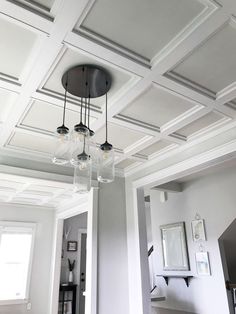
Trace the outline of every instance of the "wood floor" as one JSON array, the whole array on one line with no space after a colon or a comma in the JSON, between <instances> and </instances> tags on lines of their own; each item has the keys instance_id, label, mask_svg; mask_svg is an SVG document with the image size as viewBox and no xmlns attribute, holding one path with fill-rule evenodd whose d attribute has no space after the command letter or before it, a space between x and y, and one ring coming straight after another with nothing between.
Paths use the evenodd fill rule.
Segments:
<instances>
[{"instance_id":1,"label":"wood floor","mask_svg":"<svg viewBox=\"0 0 236 314\"><path fill-rule=\"evenodd\" d=\"M162 308L152 307L152 314L195 314L193 313L187 312L174 310L166 309Z\"/></svg>"}]
</instances>

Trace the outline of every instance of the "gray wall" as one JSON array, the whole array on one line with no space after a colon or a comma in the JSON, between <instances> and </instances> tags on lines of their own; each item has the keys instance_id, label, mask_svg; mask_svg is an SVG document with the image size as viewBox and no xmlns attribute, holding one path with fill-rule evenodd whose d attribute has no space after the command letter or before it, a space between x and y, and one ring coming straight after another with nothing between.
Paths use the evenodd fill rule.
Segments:
<instances>
[{"instance_id":1,"label":"gray wall","mask_svg":"<svg viewBox=\"0 0 236 314\"><path fill-rule=\"evenodd\" d=\"M32 305L32 310L26 310L26 305L16 305L0 306L0 313L3 314L43 314L48 313L49 303L50 273L51 266L52 248L54 221L54 212L52 211L41 208L17 206L1 205L0 208L0 220L14 221L31 222L37 223L33 261L30 288L30 301Z\"/></svg>"},{"instance_id":2,"label":"gray wall","mask_svg":"<svg viewBox=\"0 0 236 314\"><path fill-rule=\"evenodd\" d=\"M127 249L126 226L126 215L125 192L125 180L117 177L114 183L108 184L101 184L99 189L98 218L98 314L128 314L129 310L128 301L128 272Z\"/></svg>"},{"instance_id":3,"label":"gray wall","mask_svg":"<svg viewBox=\"0 0 236 314\"><path fill-rule=\"evenodd\" d=\"M167 297L166 302L161 302L160 306L180 310L203 314L225 314L229 313L223 273L218 242L219 237L236 217L236 195L235 191L236 181L236 168L224 169L214 174L188 182L184 186L184 191L181 193L176 193L168 194L169 197L167 203L159 203L159 191L151 191L151 208L153 239L155 249L154 254L156 262L155 273L160 274L165 273L163 270L161 242L159 226L163 224L185 221L189 252L191 272L175 272L175 274L190 274L196 277L190 283L190 288L186 287L183 280L171 279L168 288L161 277L157 279L160 293ZM207 238L207 242L203 243L205 250L209 252L211 266L212 276L201 277L196 274L195 258L195 254L199 249L198 245L192 241L191 228L191 222L194 218L197 212L205 219Z\"/></svg>"}]
</instances>

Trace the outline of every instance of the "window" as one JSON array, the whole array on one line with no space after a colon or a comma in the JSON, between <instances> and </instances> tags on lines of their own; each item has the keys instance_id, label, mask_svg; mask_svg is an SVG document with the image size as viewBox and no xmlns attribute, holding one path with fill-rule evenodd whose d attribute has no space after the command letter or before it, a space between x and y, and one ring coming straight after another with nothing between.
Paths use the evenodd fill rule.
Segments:
<instances>
[{"instance_id":1,"label":"window","mask_svg":"<svg viewBox=\"0 0 236 314\"><path fill-rule=\"evenodd\" d=\"M35 228L35 224L30 223L10 222L0 221L0 304L14 304L21 303L27 300L28 296L31 268L33 251Z\"/></svg>"}]
</instances>

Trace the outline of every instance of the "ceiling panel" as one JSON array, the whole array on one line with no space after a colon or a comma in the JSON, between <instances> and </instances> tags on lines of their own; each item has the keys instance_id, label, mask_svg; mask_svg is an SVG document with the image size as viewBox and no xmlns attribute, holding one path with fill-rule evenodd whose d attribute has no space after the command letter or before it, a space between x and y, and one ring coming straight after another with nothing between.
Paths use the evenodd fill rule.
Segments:
<instances>
[{"instance_id":1,"label":"ceiling panel","mask_svg":"<svg viewBox=\"0 0 236 314\"><path fill-rule=\"evenodd\" d=\"M61 79L63 75L68 69L77 65L84 64L94 64L104 68L111 74L112 78L112 85L110 90L108 94L108 102L131 78L131 76L116 68L109 65L103 65L102 62L98 62L98 61L68 49L65 53L56 67L48 79L44 86L44 88L64 95L64 89L61 83ZM105 96L102 96L91 100L92 104L96 105L100 107L104 104L105 100Z\"/></svg>"},{"instance_id":2,"label":"ceiling panel","mask_svg":"<svg viewBox=\"0 0 236 314\"><path fill-rule=\"evenodd\" d=\"M120 114L128 117L148 124L156 127L160 127L182 114L196 106L188 100L181 97L176 94L170 93L166 90L153 86L135 100L123 110Z\"/></svg>"},{"instance_id":3,"label":"ceiling panel","mask_svg":"<svg viewBox=\"0 0 236 314\"><path fill-rule=\"evenodd\" d=\"M145 134L117 125L112 123L108 123L108 142L112 143L112 145L116 148L120 149L124 149L138 141L142 139L145 135ZM96 132L94 136L94 141L97 143L101 144L105 142L105 128L103 128Z\"/></svg>"},{"instance_id":4,"label":"ceiling panel","mask_svg":"<svg viewBox=\"0 0 236 314\"><path fill-rule=\"evenodd\" d=\"M3 19L0 19L0 72L6 75L11 76L18 79L23 70L29 56L36 41L37 37L34 33L13 23L11 23Z\"/></svg>"},{"instance_id":5,"label":"ceiling panel","mask_svg":"<svg viewBox=\"0 0 236 314\"><path fill-rule=\"evenodd\" d=\"M0 190L3 191L7 190L13 192L15 192L23 187L24 184L22 182L12 181L8 180L0 179Z\"/></svg>"},{"instance_id":6,"label":"ceiling panel","mask_svg":"<svg viewBox=\"0 0 236 314\"><path fill-rule=\"evenodd\" d=\"M194 19L198 15L203 11L205 7L202 1L188 0L158 0L154 1L132 0L127 1L123 0L119 1L115 0L97 0L89 13L83 22L82 27L98 35L147 59L150 60Z\"/></svg>"},{"instance_id":7,"label":"ceiling panel","mask_svg":"<svg viewBox=\"0 0 236 314\"><path fill-rule=\"evenodd\" d=\"M138 153L148 157L149 156L160 151L165 148L171 145L171 143L161 140L153 144L138 152Z\"/></svg>"},{"instance_id":8,"label":"ceiling panel","mask_svg":"<svg viewBox=\"0 0 236 314\"><path fill-rule=\"evenodd\" d=\"M172 70L173 73L178 75L214 93L218 92L232 83L236 81L236 64L235 60L236 42L236 23L232 24L228 24L215 34L186 58Z\"/></svg>"},{"instance_id":9,"label":"ceiling panel","mask_svg":"<svg viewBox=\"0 0 236 314\"><path fill-rule=\"evenodd\" d=\"M117 168L124 169L130 166L135 164L136 163L138 162L135 160L130 159L126 159L117 164L116 165Z\"/></svg>"},{"instance_id":10,"label":"ceiling panel","mask_svg":"<svg viewBox=\"0 0 236 314\"><path fill-rule=\"evenodd\" d=\"M175 132L177 134L187 137L207 127L208 127L222 119L224 117L220 114L215 112L211 112L189 124Z\"/></svg>"},{"instance_id":11,"label":"ceiling panel","mask_svg":"<svg viewBox=\"0 0 236 314\"><path fill-rule=\"evenodd\" d=\"M54 0L36 0L32 1L28 0L17 0L17 2L27 5L29 5L34 6L32 5L38 6L42 8L49 9L51 8L54 2Z\"/></svg>"},{"instance_id":12,"label":"ceiling panel","mask_svg":"<svg viewBox=\"0 0 236 314\"><path fill-rule=\"evenodd\" d=\"M35 152L39 152L43 153L52 154L53 152L54 146L54 142L53 137L51 138L41 137L37 135L30 134L19 132L15 132L12 137L8 145L14 148L25 150L29 150Z\"/></svg>"},{"instance_id":13,"label":"ceiling panel","mask_svg":"<svg viewBox=\"0 0 236 314\"><path fill-rule=\"evenodd\" d=\"M40 130L51 132L55 132L58 126L62 125L63 108L43 101L35 100L27 112L21 123L21 125ZM66 111L65 125L72 131L74 126L80 121L80 114L79 107L74 106L77 111L68 109ZM93 117L91 117L90 121L91 125L96 119Z\"/></svg>"},{"instance_id":14,"label":"ceiling panel","mask_svg":"<svg viewBox=\"0 0 236 314\"><path fill-rule=\"evenodd\" d=\"M4 89L0 89L0 105L1 103L0 110L0 122L4 122L9 114L12 107L17 98L17 94Z\"/></svg>"},{"instance_id":15,"label":"ceiling panel","mask_svg":"<svg viewBox=\"0 0 236 314\"><path fill-rule=\"evenodd\" d=\"M23 204L36 205L40 204L40 199L36 198L23 197L17 196L18 197L14 197L11 199L11 203Z\"/></svg>"}]
</instances>

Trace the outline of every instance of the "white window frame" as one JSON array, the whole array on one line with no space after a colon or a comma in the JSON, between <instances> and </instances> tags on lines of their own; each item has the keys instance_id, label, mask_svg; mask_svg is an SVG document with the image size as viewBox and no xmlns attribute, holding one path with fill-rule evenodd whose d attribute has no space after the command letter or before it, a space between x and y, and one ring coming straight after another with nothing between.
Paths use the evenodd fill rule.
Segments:
<instances>
[{"instance_id":1,"label":"white window frame","mask_svg":"<svg viewBox=\"0 0 236 314\"><path fill-rule=\"evenodd\" d=\"M0 301L0 305L8 305L21 304L28 303L29 297L30 286L32 269L33 258L35 241L36 223L26 222L1 221L0 222L0 246L1 244L1 235L4 230L7 230L15 232L24 233L30 232L32 234L32 238L30 254L28 270L27 277L26 289L25 298L23 299L1 300Z\"/></svg>"}]
</instances>

